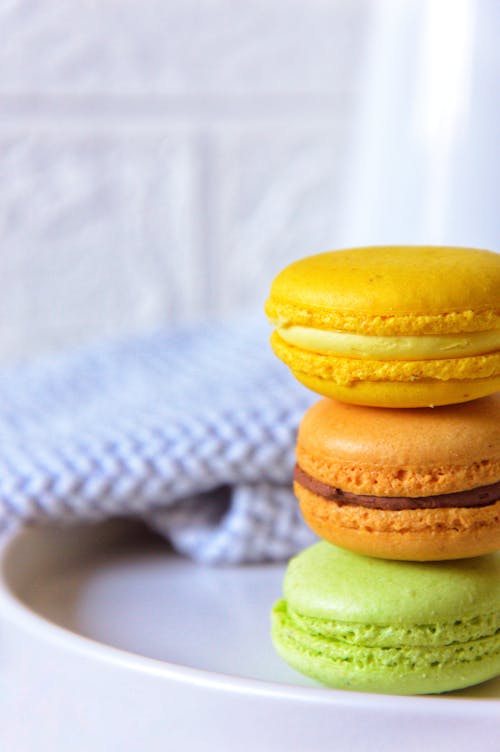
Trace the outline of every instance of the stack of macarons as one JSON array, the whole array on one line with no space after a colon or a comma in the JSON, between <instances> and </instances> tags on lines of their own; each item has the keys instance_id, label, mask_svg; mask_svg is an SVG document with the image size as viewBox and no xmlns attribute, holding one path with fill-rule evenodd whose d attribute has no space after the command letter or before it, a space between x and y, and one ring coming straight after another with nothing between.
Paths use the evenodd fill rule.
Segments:
<instances>
[{"instance_id":1,"label":"stack of macarons","mask_svg":"<svg viewBox=\"0 0 500 752\"><path fill-rule=\"evenodd\" d=\"M490 679L500 673L500 344L500 255L484 250L444 247L390 247L352 249L320 254L296 262L276 276L265 310L275 328L271 341L275 353L304 385L323 396L304 416L298 434L294 487L304 519L322 540L290 561L285 577L283 598L274 607L272 634L277 651L295 668L329 686L399 694L437 693L461 688Z\"/></svg>"}]
</instances>

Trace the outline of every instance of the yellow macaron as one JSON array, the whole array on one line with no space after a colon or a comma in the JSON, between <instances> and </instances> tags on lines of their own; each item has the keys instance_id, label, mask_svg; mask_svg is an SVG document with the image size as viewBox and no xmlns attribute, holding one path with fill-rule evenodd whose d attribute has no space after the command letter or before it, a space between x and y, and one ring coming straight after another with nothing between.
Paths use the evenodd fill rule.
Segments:
<instances>
[{"instance_id":1,"label":"yellow macaron","mask_svg":"<svg viewBox=\"0 0 500 752\"><path fill-rule=\"evenodd\" d=\"M493 393L500 389L500 255L490 251L469 248L421 246L380 246L333 251L304 258L285 268L274 280L265 311L275 327L271 341L276 355L288 365L297 379L315 392L350 403L386 407L423 407L464 402Z\"/></svg>"}]
</instances>

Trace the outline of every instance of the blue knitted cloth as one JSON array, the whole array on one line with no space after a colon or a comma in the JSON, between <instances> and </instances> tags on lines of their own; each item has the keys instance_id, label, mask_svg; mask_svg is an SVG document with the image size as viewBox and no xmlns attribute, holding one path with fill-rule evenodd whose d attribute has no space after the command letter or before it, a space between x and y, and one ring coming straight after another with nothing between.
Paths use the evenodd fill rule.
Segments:
<instances>
[{"instance_id":1,"label":"blue knitted cloth","mask_svg":"<svg viewBox=\"0 0 500 752\"><path fill-rule=\"evenodd\" d=\"M295 382L287 370L270 352L266 325L246 317L233 323L207 324L197 328L167 332L99 345L0 372L0 529L7 530L25 523L33 524L101 520L115 516L139 516L167 537L176 549L200 561L211 563L233 563L285 559L315 539L302 521L291 488L295 438L298 422L315 397Z\"/></svg>"}]
</instances>

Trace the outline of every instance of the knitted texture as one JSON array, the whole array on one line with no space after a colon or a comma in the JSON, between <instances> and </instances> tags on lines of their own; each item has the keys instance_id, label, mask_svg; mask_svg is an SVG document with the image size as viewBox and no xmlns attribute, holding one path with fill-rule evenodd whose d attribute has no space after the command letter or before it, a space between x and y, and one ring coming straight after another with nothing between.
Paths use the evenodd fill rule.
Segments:
<instances>
[{"instance_id":1,"label":"knitted texture","mask_svg":"<svg viewBox=\"0 0 500 752\"><path fill-rule=\"evenodd\" d=\"M25 524L97 521L116 516L140 517L168 538L177 550L206 563L237 563L285 559L313 541L313 537L300 516L291 486L296 428L315 397L297 383L269 351L267 329L248 317L233 323L206 324L200 328L158 333L120 342L108 343L6 370L0 375L0 529L7 530Z\"/></svg>"}]
</instances>

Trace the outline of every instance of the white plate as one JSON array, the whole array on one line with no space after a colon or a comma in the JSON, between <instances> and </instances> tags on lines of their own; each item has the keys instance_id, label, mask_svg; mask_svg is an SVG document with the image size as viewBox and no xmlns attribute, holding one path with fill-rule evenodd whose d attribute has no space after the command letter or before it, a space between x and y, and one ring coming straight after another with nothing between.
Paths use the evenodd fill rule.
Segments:
<instances>
[{"instance_id":1,"label":"white plate","mask_svg":"<svg viewBox=\"0 0 500 752\"><path fill-rule=\"evenodd\" d=\"M315 752L322 750L439 750L497 752L500 705L500 679L465 691L434 697L393 697L323 689L286 666L273 651L269 636L269 610L280 593L284 567L275 565L226 568L205 568L173 554L164 544L137 525L120 522L89 527L26 530L5 546L1 561L0 603L3 694L0 709L0 737L3 749L19 752L109 752L187 750L259 750Z\"/></svg>"}]
</instances>

